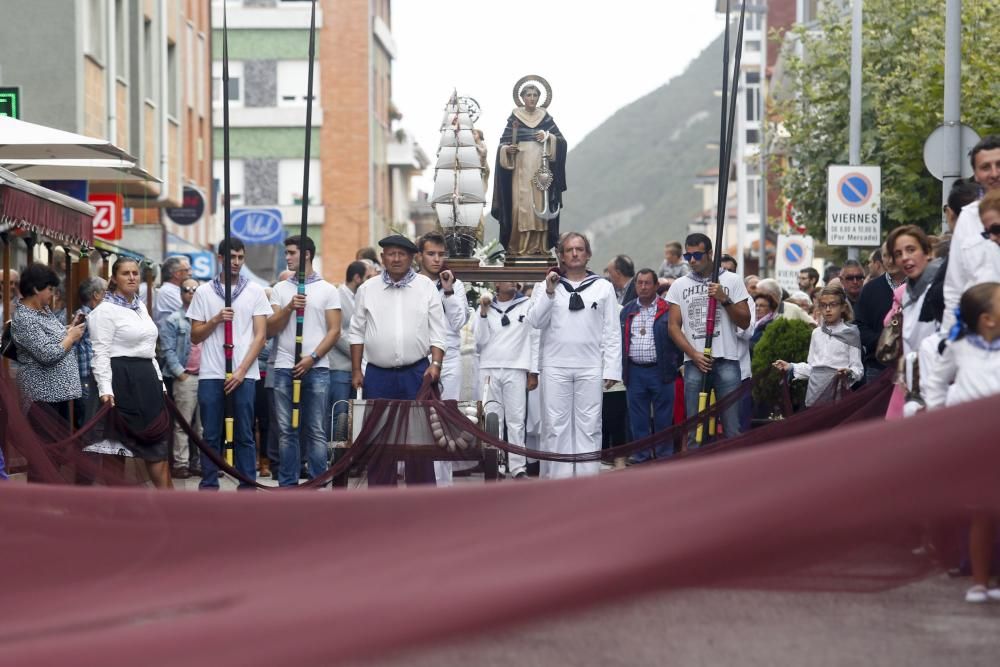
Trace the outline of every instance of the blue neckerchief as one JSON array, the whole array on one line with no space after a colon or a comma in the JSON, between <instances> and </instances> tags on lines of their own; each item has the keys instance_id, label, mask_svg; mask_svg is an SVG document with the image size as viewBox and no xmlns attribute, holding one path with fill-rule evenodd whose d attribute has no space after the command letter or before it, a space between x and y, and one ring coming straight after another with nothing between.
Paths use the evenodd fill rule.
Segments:
<instances>
[{"instance_id":1,"label":"blue neckerchief","mask_svg":"<svg viewBox=\"0 0 1000 667\"><path fill-rule=\"evenodd\" d=\"M305 284L308 285L322 280L322 278L316 271L306 277ZM294 285L298 285L298 279L297 275L293 275L286 280Z\"/></svg>"},{"instance_id":2,"label":"blue neckerchief","mask_svg":"<svg viewBox=\"0 0 1000 667\"><path fill-rule=\"evenodd\" d=\"M138 295L134 295L131 301L126 300L124 297L119 296L116 292L108 291L105 295L103 301L116 305L134 310L138 313L142 307L142 302Z\"/></svg>"},{"instance_id":3,"label":"blue neckerchief","mask_svg":"<svg viewBox=\"0 0 1000 667\"><path fill-rule=\"evenodd\" d=\"M242 275L238 276L236 283L231 285L231 300L234 301L238 298L244 289L249 283L249 279ZM225 298L224 284L220 281L219 277L215 277L211 283L215 292L223 301Z\"/></svg>"},{"instance_id":4,"label":"blue neckerchief","mask_svg":"<svg viewBox=\"0 0 1000 667\"><path fill-rule=\"evenodd\" d=\"M955 322L949 331L948 336L948 341L952 342L961 337L966 330L966 326L961 313L960 307L955 307L953 312L955 317Z\"/></svg>"},{"instance_id":5,"label":"blue neckerchief","mask_svg":"<svg viewBox=\"0 0 1000 667\"><path fill-rule=\"evenodd\" d=\"M965 338L970 344L979 349L992 352L993 351L1000 351L1000 338L995 339L992 341L987 341L977 334L971 334Z\"/></svg>"},{"instance_id":6,"label":"blue neckerchief","mask_svg":"<svg viewBox=\"0 0 1000 667\"><path fill-rule=\"evenodd\" d=\"M416 273L411 267L405 276L398 281L393 281L387 270L383 270L382 274L382 280L386 288L402 288L407 286L416 278Z\"/></svg>"}]
</instances>

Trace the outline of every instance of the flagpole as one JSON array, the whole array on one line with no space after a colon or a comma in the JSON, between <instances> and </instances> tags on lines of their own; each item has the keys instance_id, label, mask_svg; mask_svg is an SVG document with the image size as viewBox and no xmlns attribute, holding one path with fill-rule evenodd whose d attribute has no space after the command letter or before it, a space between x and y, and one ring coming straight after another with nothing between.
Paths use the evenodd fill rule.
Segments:
<instances>
[{"instance_id":1,"label":"flagpole","mask_svg":"<svg viewBox=\"0 0 1000 667\"><path fill-rule=\"evenodd\" d=\"M728 211L728 190L736 106L736 98L740 76L741 60L746 8L746 2L742 3L731 84L729 80L730 2L727 0L723 58L723 78L719 172L717 207L717 222L711 282L718 283L722 251L723 234ZM711 359L714 334L716 322L715 318L717 303L714 298L709 298L706 316L704 356ZM703 412L708 406L711 390L711 373L704 373L702 383L702 388L699 394L699 412ZM696 432L696 442L699 446L703 442L704 432L704 423L699 423Z\"/></svg>"},{"instance_id":2,"label":"flagpole","mask_svg":"<svg viewBox=\"0 0 1000 667\"><path fill-rule=\"evenodd\" d=\"M306 292L306 251L304 245L307 233L309 202L309 186L311 146L315 42L316 0L311 0L311 15L309 45L308 49L309 57L307 82L305 151L299 253L298 286L297 293L304 297ZM292 405L291 424L293 429L298 429L302 378L292 378ZM296 313L296 326L294 363L298 363L302 355L304 316L304 308L297 308Z\"/></svg>"},{"instance_id":3,"label":"flagpole","mask_svg":"<svg viewBox=\"0 0 1000 667\"><path fill-rule=\"evenodd\" d=\"M230 162L229 80L228 57L228 36L226 3L223 3L223 56L222 71L223 93L223 200L224 216L223 225L224 229L222 270L224 283L224 304L227 309L232 307L231 241ZM224 452L227 463L232 466L234 462L234 410L232 392L224 394ZM233 375L233 324L231 320L224 320L224 343L225 377L227 384Z\"/></svg>"}]
</instances>

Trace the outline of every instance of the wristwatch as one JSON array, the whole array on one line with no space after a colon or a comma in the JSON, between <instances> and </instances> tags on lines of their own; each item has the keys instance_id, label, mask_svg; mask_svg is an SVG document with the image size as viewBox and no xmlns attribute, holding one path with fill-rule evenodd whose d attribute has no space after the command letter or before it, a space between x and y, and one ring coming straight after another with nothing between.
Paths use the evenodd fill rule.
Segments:
<instances>
[{"instance_id":1,"label":"wristwatch","mask_svg":"<svg viewBox=\"0 0 1000 667\"><path fill-rule=\"evenodd\" d=\"M309 355L313 360L315 362L319 360L319 355L314 351Z\"/></svg>"},{"instance_id":2,"label":"wristwatch","mask_svg":"<svg viewBox=\"0 0 1000 667\"><path fill-rule=\"evenodd\" d=\"M451 290L444 290L443 292L446 297L449 297L454 295L454 291L453 289Z\"/></svg>"},{"instance_id":3,"label":"wristwatch","mask_svg":"<svg viewBox=\"0 0 1000 667\"><path fill-rule=\"evenodd\" d=\"M431 365L438 366L436 367L440 368L442 367L442 363L439 361L435 360L431 362Z\"/></svg>"}]
</instances>

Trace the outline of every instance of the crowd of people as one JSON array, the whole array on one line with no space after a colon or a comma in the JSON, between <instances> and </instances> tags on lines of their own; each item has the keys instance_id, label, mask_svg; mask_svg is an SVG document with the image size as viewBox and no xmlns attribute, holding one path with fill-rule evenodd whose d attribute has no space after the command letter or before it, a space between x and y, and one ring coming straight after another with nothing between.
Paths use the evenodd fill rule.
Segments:
<instances>
[{"instance_id":1,"label":"crowd of people","mask_svg":"<svg viewBox=\"0 0 1000 667\"><path fill-rule=\"evenodd\" d=\"M218 261L231 278L231 305L226 307L224 274L204 283L194 280L186 256L166 258L151 313L140 296L141 268L136 260L121 256L111 268L109 282L90 277L79 286L79 309L68 326L60 278L51 267L34 262L12 276L16 293L9 325L18 386L25 405L82 425L107 403L118 415L98 437L119 442L145 463L154 486L169 489L174 479L198 476L200 489L219 488L219 470L211 458L200 454L179 426L172 429L163 398L168 395L211 450L222 450L227 400L231 405L235 468L248 480L272 476L284 487L327 471L332 415L345 411L350 397L412 399L426 382L438 384L443 399L483 400L487 411L498 414L507 441L552 453L579 454L601 448L605 391L625 385L628 432L634 441L702 412L706 376L718 401L739 390L751 378L751 359L768 326L782 318L813 326L807 360L774 360L777 370L807 382L806 407L830 398L823 390L834 381L857 387L898 363L901 381L889 417L903 416L1000 392L1000 248L1000 138L987 137L971 152L974 180L957 182L946 205L947 230L936 238L914 225L897 226L866 260L800 271L797 290L787 292L773 279L737 275L737 259L724 254L717 270L712 240L700 233L666 245L660 268L637 268L626 254L614 257L600 276L590 268L590 239L574 231L563 234L556 247L560 267L533 285L500 280L470 299L468 287L447 268L446 239L435 231L414 241L395 234L360 252L336 287L313 270L317 248L308 236L284 239L286 269L268 289L248 279L242 270L246 251L236 238L218 244ZM992 541L992 522L983 519L973 526L975 586L968 599L1000 598L1000 590L985 588L983 551ZM448 460L407 463L406 479L450 486L454 472ZM538 473L547 479L598 473L599 462L542 462ZM750 428L745 400L721 409L721 432L729 438ZM511 454L504 473L515 480L528 477L528 459ZM673 454L673 442L633 455L632 464ZM396 484L395 472L369 470L369 485ZM298 284L300 261L305 265L305 287ZM701 444L693 429L687 446Z\"/></svg>"}]
</instances>

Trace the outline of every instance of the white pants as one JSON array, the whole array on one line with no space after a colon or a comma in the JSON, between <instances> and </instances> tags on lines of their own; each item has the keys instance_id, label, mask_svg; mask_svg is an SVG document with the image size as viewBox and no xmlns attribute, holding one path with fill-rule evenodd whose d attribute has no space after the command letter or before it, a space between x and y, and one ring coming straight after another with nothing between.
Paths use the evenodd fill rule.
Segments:
<instances>
[{"instance_id":1,"label":"white pants","mask_svg":"<svg viewBox=\"0 0 1000 667\"><path fill-rule=\"evenodd\" d=\"M541 373L542 405L543 413L542 450L562 454L575 454L600 450L602 442L602 412L603 384L601 368L544 368ZM541 461L540 478L559 478L599 474L600 461L580 463L562 463Z\"/></svg>"},{"instance_id":2,"label":"white pants","mask_svg":"<svg viewBox=\"0 0 1000 667\"><path fill-rule=\"evenodd\" d=\"M201 431L197 411L198 375L190 375L185 381L173 380L173 400L179 411L184 418L192 427L196 433ZM174 466L180 468L186 468L192 460L200 461L196 447L190 443L186 434L177 422L174 429L174 439L173 448Z\"/></svg>"},{"instance_id":3,"label":"white pants","mask_svg":"<svg viewBox=\"0 0 1000 667\"><path fill-rule=\"evenodd\" d=\"M458 400L461 392L462 384L462 365L460 355L450 349L442 364L439 383L440 384L442 400ZM451 486L453 482L453 461L434 461L436 484L439 487Z\"/></svg>"},{"instance_id":4,"label":"white pants","mask_svg":"<svg viewBox=\"0 0 1000 667\"><path fill-rule=\"evenodd\" d=\"M527 373L523 370L511 369L486 368L480 370L480 384L488 394L488 400L483 406L486 414L498 414L501 426L506 422L507 432L507 442L516 445L523 446L525 442L525 422ZM510 453L508 457L507 474L512 476L525 471L526 460L524 456ZM502 427L500 436L503 437Z\"/></svg>"}]
</instances>

